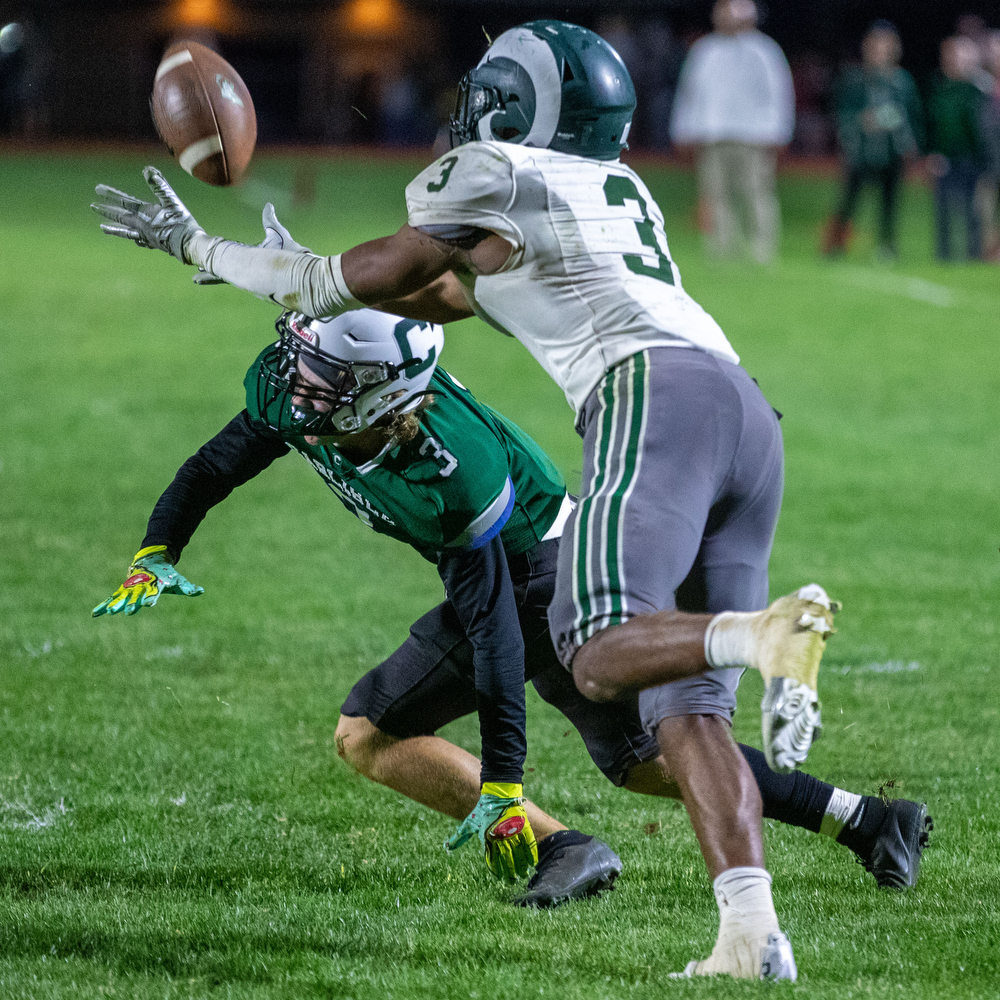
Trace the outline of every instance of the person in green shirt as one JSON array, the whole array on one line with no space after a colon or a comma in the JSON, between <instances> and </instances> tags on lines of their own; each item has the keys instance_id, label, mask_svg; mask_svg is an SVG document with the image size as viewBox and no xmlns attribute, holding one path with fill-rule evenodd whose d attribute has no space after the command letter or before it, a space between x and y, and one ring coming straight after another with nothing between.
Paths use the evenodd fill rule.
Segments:
<instances>
[{"instance_id":1,"label":"person in green shirt","mask_svg":"<svg viewBox=\"0 0 1000 1000\"><path fill-rule=\"evenodd\" d=\"M890 22L881 19L872 25L862 42L862 65L846 67L836 86L836 111L838 138L844 160L844 185L840 203L826 230L823 251L830 256L843 252L850 236L851 223L863 186L873 184L878 188L881 198L879 249L881 255L891 259L897 255L896 226L899 186L907 159L917 156L923 137L923 121L918 92L911 76L898 65L902 50L898 32Z\"/></svg>"},{"instance_id":2,"label":"person in green shirt","mask_svg":"<svg viewBox=\"0 0 1000 1000\"><path fill-rule=\"evenodd\" d=\"M977 182L985 165L981 128L982 109L986 97L970 79L978 64L978 51L974 42L963 36L953 36L942 41L940 70L932 82L928 104L929 137L927 167L934 179L936 255L942 261L953 260L952 225L955 208L964 219L967 258L978 259L981 255L981 222L973 204Z\"/></svg>"}]
</instances>

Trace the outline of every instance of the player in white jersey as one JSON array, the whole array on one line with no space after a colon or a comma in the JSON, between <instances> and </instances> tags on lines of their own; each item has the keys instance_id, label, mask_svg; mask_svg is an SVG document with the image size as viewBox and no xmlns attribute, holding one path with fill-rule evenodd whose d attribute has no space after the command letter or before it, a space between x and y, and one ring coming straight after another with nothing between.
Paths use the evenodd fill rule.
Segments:
<instances>
[{"instance_id":1,"label":"player in white jersey","mask_svg":"<svg viewBox=\"0 0 1000 1000\"><path fill-rule=\"evenodd\" d=\"M206 234L156 170L145 170L156 204L101 186L103 230L165 251L226 281L317 318L368 304L416 319L446 322L475 314L520 339L566 392L585 443L582 500L561 541L559 573L549 622L560 658L586 696L605 701L638 692L643 724L659 743L669 776L680 788L711 875L720 909L720 932L710 958L689 964L685 974L727 973L738 977L795 978L791 947L779 929L763 859L760 794L729 732L741 667L754 666L765 676L764 744L771 767L787 770L802 762L819 723L816 676L835 607L816 586L767 604L767 565L782 489L782 448L776 419L716 323L684 292L667 246L661 213L637 175L619 162L635 105L634 90L621 58L596 34L562 22L541 20L505 32L463 81L453 129L459 144L408 186L409 226L333 257L246 246ZM692 678L692 666L712 669Z\"/></svg>"},{"instance_id":2,"label":"player in white jersey","mask_svg":"<svg viewBox=\"0 0 1000 1000\"><path fill-rule=\"evenodd\" d=\"M498 234L514 249L498 273L478 276L467 292L470 305L485 321L520 340L564 390L571 406L579 413L593 388L610 368L638 352L651 347L694 347L734 364L740 360L717 323L682 288L679 271L670 259L661 212L640 177L618 160L607 161L497 141L479 141L460 147L421 173L406 189L410 225L429 233L463 219L465 226Z\"/></svg>"}]
</instances>

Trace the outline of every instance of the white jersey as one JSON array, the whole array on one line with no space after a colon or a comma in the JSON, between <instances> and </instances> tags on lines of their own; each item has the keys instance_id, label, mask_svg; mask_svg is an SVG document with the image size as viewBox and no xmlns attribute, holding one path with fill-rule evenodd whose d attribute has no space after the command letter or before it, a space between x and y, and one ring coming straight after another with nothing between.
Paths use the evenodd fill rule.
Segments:
<instances>
[{"instance_id":1,"label":"white jersey","mask_svg":"<svg viewBox=\"0 0 1000 1000\"><path fill-rule=\"evenodd\" d=\"M740 361L718 324L682 289L679 271L670 258L661 212L638 175L618 161L603 161L506 143L473 141L441 157L407 185L406 196L411 227L455 225L492 229L515 248L504 267L496 274L476 277L469 291L472 308L491 325L520 340L561 387L577 414L608 369L648 347L663 346L698 349L735 364Z\"/></svg>"}]
</instances>

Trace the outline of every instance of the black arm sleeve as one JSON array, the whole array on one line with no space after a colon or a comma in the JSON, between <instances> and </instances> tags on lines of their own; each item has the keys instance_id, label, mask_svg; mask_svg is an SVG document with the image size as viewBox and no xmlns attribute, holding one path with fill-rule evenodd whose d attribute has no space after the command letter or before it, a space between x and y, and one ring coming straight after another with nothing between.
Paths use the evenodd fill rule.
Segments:
<instances>
[{"instance_id":1,"label":"black arm sleeve","mask_svg":"<svg viewBox=\"0 0 1000 1000\"><path fill-rule=\"evenodd\" d=\"M150 517L142 547L165 544L172 561L177 562L183 549L210 508L224 500L234 489L253 478L290 449L276 434L253 427L245 409L181 466L171 484L158 500Z\"/></svg>"},{"instance_id":2,"label":"black arm sleeve","mask_svg":"<svg viewBox=\"0 0 1000 1000\"><path fill-rule=\"evenodd\" d=\"M490 543L476 550L442 554L437 564L448 596L473 646L473 659L482 749L481 782L521 782L526 751L524 679L524 645L511 578L503 545L498 535Z\"/></svg>"}]
</instances>

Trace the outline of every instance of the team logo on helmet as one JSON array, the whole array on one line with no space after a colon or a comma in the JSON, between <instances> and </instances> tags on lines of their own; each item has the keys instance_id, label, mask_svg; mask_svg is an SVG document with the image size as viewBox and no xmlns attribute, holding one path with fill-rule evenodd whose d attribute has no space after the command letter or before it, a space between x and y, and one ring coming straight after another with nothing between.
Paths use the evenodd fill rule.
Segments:
<instances>
[{"instance_id":1,"label":"team logo on helmet","mask_svg":"<svg viewBox=\"0 0 1000 1000\"><path fill-rule=\"evenodd\" d=\"M392 414L404 413L418 406L430 381L444 341L440 326L365 309L345 313L330 321L317 321L298 313L284 312L275 323L281 339L262 354L247 377L247 401L251 416L279 433L292 436L335 436L359 431Z\"/></svg>"},{"instance_id":2,"label":"team logo on helmet","mask_svg":"<svg viewBox=\"0 0 1000 1000\"><path fill-rule=\"evenodd\" d=\"M612 47L598 35L579 26L557 21L534 21L509 30L494 41L478 65L462 78L451 126L453 146L474 140L502 141L603 159L617 158L626 143L635 106L635 90L625 65Z\"/></svg>"},{"instance_id":3,"label":"team logo on helmet","mask_svg":"<svg viewBox=\"0 0 1000 1000\"><path fill-rule=\"evenodd\" d=\"M523 121L528 131L519 131L515 141L540 148L546 148L555 136L561 105L561 88L559 68L553 51L547 43L525 27L518 27L506 32L497 39L477 68L481 70L487 67L500 69L502 74L523 80L524 85L516 100L505 102L505 106L490 110L478 122L478 139L504 138L505 119L510 115L515 115Z\"/></svg>"}]
</instances>

